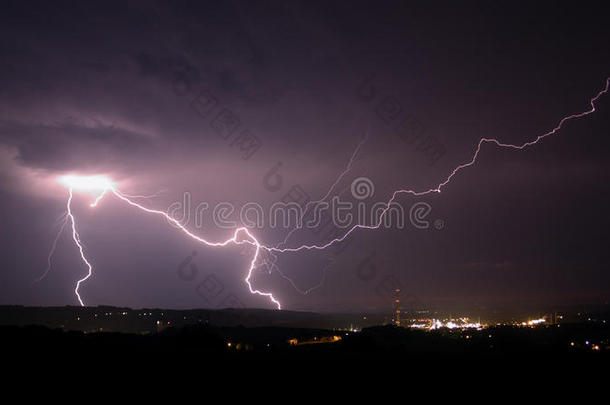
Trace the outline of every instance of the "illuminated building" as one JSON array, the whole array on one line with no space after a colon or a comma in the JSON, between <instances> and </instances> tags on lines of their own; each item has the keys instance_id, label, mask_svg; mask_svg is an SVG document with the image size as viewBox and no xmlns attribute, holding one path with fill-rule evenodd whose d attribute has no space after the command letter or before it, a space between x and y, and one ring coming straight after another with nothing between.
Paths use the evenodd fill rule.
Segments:
<instances>
[{"instance_id":1,"label":"illuminated building","mask_svg":"<svg viewBox=\"0 0 610 405\"><path fill-rule=\"evenodd\" d=\"M400 289L396 289L395 292L395 312L394 323L396 326L400 326L400 298L399 300Z\"/></svg>"}]
</instances>

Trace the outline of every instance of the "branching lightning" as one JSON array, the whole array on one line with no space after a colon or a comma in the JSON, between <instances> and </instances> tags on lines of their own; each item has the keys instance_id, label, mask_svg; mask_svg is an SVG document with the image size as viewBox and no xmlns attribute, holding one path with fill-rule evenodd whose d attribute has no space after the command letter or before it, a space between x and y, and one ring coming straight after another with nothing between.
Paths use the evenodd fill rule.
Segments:
<instances>
[{"instance_id":1,"label":"branching lightning","mask_svg":"<svg viewBox=\"0 0 610 405\"><path fill-rule=\"evenodd\" d=\"M88 269L87 275L83 278L78 281L74 291L81 306L85 306L79 292L80 285L89 278L92 274L93 269L91 264L85 256L83 247L78 233L76 227L76 222L73 214L71 208L71 204L73 196L73 190L71 187L69 190L69 197L67 202L67 206L68 216L70 220L72 229L72 237L79 251L82 260L86 265Z\"/></svg>"},{"instance_id":2,"label":"branching lightning","mask_svg":"<svg viewBox=\"0 0 610 405\"><path fill-rule=\"evenodd\" d=\"M565 122L587 116L596 111L595 102L603 95L608 92L610 81L610 77L606 79L605 87L592 98L589 103L591 108L583 112L570 115L562 118L554 128L532 140L519 145L503 143L494 138L481 138L478 143L474 153L471 159L465 163L459 165L440 183L436 187L421 191L409 189L402 189L394 191L391 197L386 204L386 208L381 211L378 222L374 225L368 225L358 224L349 229L343 236L334 239L323 245L303 245L293 248L283 248L275 247L265 248L272 252L282 253L289 252L296 252L304 250L322 250L327 248L346 239L355 229L377 229L381 226L383 217L388 211L391 204L399 194L407 194L415 196L422 196L434 193L441 193L442 188L447 185L458 172L475 164L483 144L488 143L492 143L502 148L507 148L521 150L536 144L545 138L558 132L562 127Z\"/></svg>"},{"instance_id":3,"label":"branching lightning","mask_svg":"<svg viewBox=\"0 0 610 405\"><path fill-rule=\"evenodd\" d=\"M59 238L63 232L68 221L67 213L63 213L61 217L61 224L60 228L53 241L51 248L47 257L47 266L45 270L42 275L35 279L35 282L38 282L45 278L51 269L52 265L51 263L54 253L56 249Z\"/></svg>"},{"instance_id":4,"label":"branching lightning","mask_svg":"<svg viewBox=\"0 0 610 405\"><path fill-rule=\"evenodd\" d=\"M316 207L316 205L327 200L335 188L350 171L358 156L363 145L368 139L370 127L364 137L360 140L352 154L345 168L330 186L325 194L319 199L315 201L311 201L306 204L296 226L289 231L281 242L274 247L280 247L285 245L294 232L302 229L303 224L303 220L307 213L310 207ZM333 263L327 264L322 270L322 276L318 284L304 290L298 287L294 281L290 277L286 276L276 264L277 260L277 255L272 252L268 252L272 259L263 261L263 265L269 268L269 272L276 271L280 276L291 284L296 291L303 295L306 295L322 286L325 281L327 271L332 267Z\"/></svg>"},{"instance_id":5,"label":"branching lightning","mask_svg":"<svg viewBox=\"0 0 610 405\"><path fill-rule=\"evenodd\" d=\"M255 252L250 264L247 274L244 280L248 286L251 293L267 297L276 305L278 309L281 309L281 303L270 293L261 291L253 288L250 279L258 259L261 246L255 237L251 234L247 228L243 227L236 229L231 238L221 242L211 242L194 234L187 229L178 221L162 211L147 208L133 201L117 189L113 182L102 176L65 176L59 180L69 188L69 196L67 204L68 216L72 225L72 237L78 249L82 259L88 269L87 275L78 281L75 289L75 293L81 306L85 306L79 292L80 285L88 279L92 274L92 265L85 256L83 247L78 233L76 227L76 222L71 209L71 205L74 189L86 191L97 190L100 192L90 207L95 207L109 192L129 205L137 208L145 212L161 216L168 220L178 228L185 234L191 238L210 247L222 247L231 244L252 244L255 248ZM245 238L240 239L241 234L245 235Z\"/></svg>"},{"instance_id":6,"label":"branching lightning","mask_svg":"<svg viewBox=\"0 0 610 405\"><path fill-rule=\"evenodd\" d=\"M335 180L331 185L325 195L316 201L309 202L306 204L299 221L295 227L288 232L284 239L277 247L282 246L286 244L293 233L301 229L303 224L303 220L307 213L310 207L314 207L318 204L323 202L327 200L335 188L340 182L343 178L346 175L350 172L363 144L367 141L368 137L368 131L365 136L358 144L351 156L346 167Z\"/></svg>"},{"instance_id":7,"label":"branching lightning","mask_svg":"<svg viewBox=\"0 0 610 405\"><path fill-rule=\"evenodd\" d=\"M494 138L480 138L472 158L466 162L455 167L445 179L435 187L425 190L402 189L394 191L380 215L377 223L373 225L358 224L347 230L343 236L334 239L323 245L303 245L295 247L283 247L287 242L289 238L298 228L293 228L279 245L269 246L261 244L247 228L243 227L237 228L230 239L219 242L212 242L195 235L187 229L178 221L162 211L150 209L132 200L138 198L148 198L153 196L132 196L121 192L111 180L104 176L63 176L58 180L69 189L66 219L55 239L48 257L48 265L47 269L40 279L47 274L51 266L51 257L57 245L57 241L67 222L71 224L73 240L87 269L87 274L78 281L74 290L80 305L85 306L79 291L81 285L92 276L93 268L84 251L77 228L71 205L74 191L96 192L96 197L90 207L95 207L110 193L127 204L144 212L162 217L171 222L187 236L210 247L222 247L232 244L240 245L245 244L252 245L255 249L244 280L248 286L250 293L266 297L280 310L281 304L272 293L258 290L252 287L251 280L252 273L257 266L261 251L266 251L272 258L276 254L314 250L323 250L346 239L355 229L379 229L383 218L398 195L405 194L416 196L421 196L441 192L444 187L449 184L455 175L464 169L474 165L484 144L490 143L502 148L521 150L536 144L545 138L558 132L567 121L585 117L596 111L595 104L600 97L609 91L610 78L607 78L603 89L596 94L589 102L591 108L583 112L567 116L561 119L554 128L532 140L519 145L500 142ZM324 201L340 181L350 170L364 140L358 146L352 156L346 168L331 186L324 197L313 204ZM286 278L296 288L294 282L282 274ZM304 291L298 290L303 293L308 293L311 289Z\"/></svg>"}]
</instances>

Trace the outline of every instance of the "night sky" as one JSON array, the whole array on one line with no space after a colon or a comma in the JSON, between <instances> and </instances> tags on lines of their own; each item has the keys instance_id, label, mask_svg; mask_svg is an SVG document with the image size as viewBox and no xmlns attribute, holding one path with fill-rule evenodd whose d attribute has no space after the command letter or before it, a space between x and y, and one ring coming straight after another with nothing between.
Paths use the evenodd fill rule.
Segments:
<instances>
[{"instance_id":1,"label":"night sky","mask_svg":"<svg viewBox=\"0 0 610 405\"><path fill-rule=\"evenodd\" d=\"M137 195L161 194L138 202L162 211L190 195L192 216L199 203L259 204L264 208L302 191L317 201L345 168L359 143L363 142L351 169L332 192L354 203L349 187L355 178L370 178L376 190L364 203L386 202L397 189L425 190L440 184L455 167L471 159L480 137L492 137L507 143L524 143L554 128L562 117L590 109L589 100L603 89L610 74L610 27L602 2L492 2L428 3L404 1L294 1L52 2L2 1L0 19L0 304L78 305L73 286L87 273L68 231L60 236L48 275L35 283L47 266L47 255L60 226L69 191L56 181L64 174L103 174L115 180L122 192ZM406 306L450 308L515 308L534 305L605 303L610 300L609 207L610 96L600 97L595 114L565 123L560 132L525 150L515 151L484 144L476 164L458 173L440 194L418 197L399 195L396 200L407 214L413 205L430 207L421 230L409 223L401 229L356 230L343 245L319 252L277 255L277 267L302 291L325 282L307 295L300 294L279 272L260 266L251 279L257 289L273 292L286 309L324 311L387 311L391 306L391 290L400 286ZM91 209L92 195L76 193L72 204L80 235L95 273L80 289L87 305L182 308L273 307L265 297L250 295L243 279L254 249L238 246L211 249L190 240L162 219L137 210L110 196ZM233 230L215 227L209 211L197 225L192 217L188 229L210 240L228 240ZM323 244L334 237L331 229L296 232L286 245ZM251 230L262 244L276 245L289 230L264 226ZM230 129L219 124L218 116L232 118Z\"/></svg>"}]
</instances>

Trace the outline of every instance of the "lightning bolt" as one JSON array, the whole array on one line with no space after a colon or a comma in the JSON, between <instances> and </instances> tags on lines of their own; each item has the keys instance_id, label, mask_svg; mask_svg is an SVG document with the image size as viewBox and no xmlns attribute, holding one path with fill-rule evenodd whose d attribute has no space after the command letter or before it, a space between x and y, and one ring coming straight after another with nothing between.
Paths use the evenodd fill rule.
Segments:
<instances>
[{"instance_id":1,"label":"lightning bolt","mask_svg":"<svg viewBox=\"0 0 610 405\"><path fill-rule=\"evenodd\" d=\"M394 191L380 215L377 223L373 225L356 224L342 236L334 239L323 245L303 245L296 247L282 247L297 228L292 229L285 238L283 242L275 246L268 246L260 243L246 227L240 227L235 230L232 237L221 242L212 242L195 235L187 229L178 221L162 211L147 208L133 201L132 198L144 198L148 196L130 196L119 191L109 179L98 176L64 176L61 180L69 189L69 197L67 203L67 219L71 222L72 238L79 251L81 258L88 270L86 276L78 281L75 288L75 293L80 304L85 306L79 292L80 285L92 276L93 268L86 256L77 230L76 221L71 208L73 196L73 189L101 190L91 205L93 207L97 206L107 194L111 194L129 205L147 213L163 217L172 223L186 235L195 240L210 247L222 247L232 244L240 245L247 244L254 246L255 251L244 280L248 286L250 293L267 297L280 310L282 304L269 292L264 292L253 288L250 280L261 252L265 251L272 256L276 253L285 253L312 250L323 250L346 239L353 232L358 229L379 229L383 218L398 195L405 194L416 196L422 196L434 193L441 193L442 189L461 171L475 164L483 145L489 143L501 148L521 150L536 144L545 138L555 134L560 130L566 122L585 117L596 111L595 104L600 97L609 91L610 77L605 81L605 87L589 100L591 108L583 112L566 116L551 130L538 136L533 140L520 144L514 144L504 143L494 138L481 138L471 159L455 167L445 179L433 188L419 191L411 189L402 189ZM324 197L313 204L325 200L343 177L349 172L364 140L358 145L346 168L332 185ZM50 268L51 255L55 248L60 232L53 243L53 248L47 260ZM296 288L294 283L289 279L292 285ZM311 289L303 292L308 293Z\"/></svg>"},{"instance_id":2,"label":"lightning bolt","mask_svg":"<svg viewBox=\"0 0 610 405\"><path fill-rule=\"evenodd\" d=\"M72 232L72 237L79 251L82 260L86 265L88 269L87 275L83 278L78 281L74 291L81 306L85 306L79 292L80 285L90 277L91 277L93 269L91 264L85 256L83 247L78 233L76 227L76 223L75 218L72 212L71 205L73 197L73 190L71 187L69 190L69 197L67 203L67 214L71 224Z\"/></svg>"},{"instance_id":3,"label":"lightning bolt","mask_svg":"<svg viewBox=\"0 0 610 405\"><path fill-rule=\"evenodd\" d=\"M364 137L359 142L353 152L345 168L330 186L325 194L321 198L316 201L311 201L306 204L300 217L295 227L290 230L282 241L276 247L284 246L295 231L302 229L303 221L310 207L314 207L318 204L325 201L330 196L332 192L346 175L350 172L355 161L363 145L368 139L370 128L369 127ZM314 286L304 290L298 287L292 279L284 274L277 264L277 255L269 251L272 260L265 260L263 265L269 269L269 273L275 270L280 276L291 284L296 291L303 295L306 295L320 287L324 284L328 270L332 267L333 263L327 264L322 270L322 276L318 284Z\"/></svg>"},{"instance_id":4,"label":"lightning bolt","mask_svg":"<svg viewBox=\"0 0 610 405\"><path fill-rule=\"evenodd\" d=\"M294 232L300 230L303 224L303 219L311 206L315 206L320 203L325 201L330 195L334 189L340 182L343 178L346 175L350 172L362 146L368 139L369 132L368 130L366 134L363 138L358 144L355 149L350 158L343 172L341 172L334 182L330 186L326 194L317 201L309 202L306 204L302 214L299 221L295 227L290 231L288 233L282 242L278 246L282 246L286 244L288 240Z\"/></svg>"},{"instance_id":5,"label":"lightning bolt","mask_svg":"<svg viewBox=\"0 0 610 405\"><path fill-rule=\"evenodd\" d=\"M394 191L391 198L388 201L384 210L382 210L378 222L374 225L368 225L358 224L349 229L343 236L334 239L323 245L303 245L293 248L285 248L273 247L265 248L270 251L279 253L294 252L298 252L304 250L322 250L327 248L346 239L355 229L378 229L381 225L383 217L389 209L391 204L399 194L407 194L415 196L422 196L434 193L441 193L443 187L450 183L450 182L457 173L475 164L484 143L491 143L501 148L505 148L521 150L536 144L545 138L555 134L563 127L564 123L568 121L585 117L596 111L595 104L599 98L607 92L610 84L610 76L605 81L605 87L596 94L589 102L591 108L585 111L563 117L554 128L549 131L538 136L533 140L519 145L506 143L501 142L494 138L481 138L478 143L472 158L468 161L455 167L444 180L436 186L427 190L419 191L411 189L402 189Z\"/></svg>"},{"instance_id":6,"label":"lightning bolt","mask_svg":"<svg viewBox=\"0 0 610 405\"><path fill-rule=\"evenodd\" d=\"M51 269L52 265L51 261L53 256L56 249L59 238L63 232L68 221L67 213L63 213L60 219L62 221L61 226L53 241L51 248L47 257L47 266L45 270L42 275L35 279L35 282L38 282L45 278Z\"/></svg>"},{"instance_id":7,"label":"lightning bolt","mask_svg":"<svg viewBox=\"0 0 610 405\"><path fill-rule=\"evenodd\" d=\"M253 288L250 280L262 247L258 241L250 232L247 228L243 227L237 228L230 239L220 242L212 242L202 238L194 234L187 229L178 221L162 211L148 208L131 200L127 195L122 193L113 185L108 180L102 184L103 189L91 205L91 207L96 207L105 196L110 193L130 205L144 212L161 216L173 224L186 235L191 238L210 247L222 247L232 244L240 245L245 244L249 244L255 247L255 252L249 266L247 274L244 280L248 286L250 293L260 295L269 298L271 302L281 309L281 303L270 293L261 291ZM69 187L69 196L67 205L68 209L68 216L72 225L72 237L88 270L87 275L78 281L75 289L75 293L82 307L84 304L79 292L81 284L91 277L92 273L92 265L85 256L83 247L78 233L76 227L76 222L71 209L71 205L73 194L73 186ZM66 184L72 184L69 179ZM240 239L242 233L245 237Z\"/></svg>"}]
</instances>

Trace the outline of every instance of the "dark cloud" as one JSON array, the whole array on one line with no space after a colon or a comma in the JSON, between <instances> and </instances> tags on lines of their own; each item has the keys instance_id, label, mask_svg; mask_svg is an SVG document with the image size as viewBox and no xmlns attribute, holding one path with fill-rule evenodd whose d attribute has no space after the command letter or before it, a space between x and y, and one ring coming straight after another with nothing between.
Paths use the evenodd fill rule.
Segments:
<instances>
[{"instance_id":1,"label":"dark cloud","mask_svg":"<svg viewBox=\"0 0 610 405\"><path fill-rule=\"evenodd\" d=\"M44 284L30 284L44 266L55 220L63 208L65 191L56 185L55 177L67 173L108 173L130 193L166 192L149 203L163 210L189 192L195 201L257 202L268 207L298 185L314 199L325 194L365 133L369 135L355 169L336 189L345 191L356 176L368 176L375 182L375 200L384 201L398 188L426 189L439 183L457 165L470 159L480 137L493 137L509 142L522 143L555 126L562 116L588 109L588 100L603 87L610 60L607 50L608 26L599 5L511 4L472 3L425 5L412 2L190 2L5 2L0 13L0 173L2 219L7 232L2 258L1 303L54 304L74 303L70 285L83 271L67 238L61 243L55 268ZM277 274L256 273L258 286L278 292L288 308L324 310L385 309L388 298L379 294L386 276L395 276L423 302L469 301L472 305L518 297L535 300L537 289L520 290L524 284L533 283L547 300L607 299L606 244L607 207L608 101L602 98L595 115L570 123L556 136L521 153L485 146L477 165L462 172L440 195L418 199L402 196L398 200L407 209L420 199L432 205L431 220L442 219L446 225L442 230L408 229L358 232L345 254L304 254L280 258L280 265L303 287L315 285L331 259L325 287L302 297ZM84 238L101 276L87 284L93 303L166 306L214 306L176 276L175 267L195 248L202 273L221 275L223 285L248 305L267 306L244 291L243 264L230 252L209 252L113 201L93 212L80 209ZM220 133L214 121L223 110L240 122L235 134ZM245 129L260 142L260 149L247 158L236 135ZM373 256L376 275L369 282L358 276L358 269ZM268 243L283 240L284 232L264 228L258 233ZM419 134L444 152L433 158L414 136ZM267 187L268 176L277 167L282 181L278 190ZM322 236L303 230L294 241L320 241ZM197 230L214 238L226 237L227 232L215 228ZM204 98L215 105L208 115L200 104Z\"/></svg>"}]
</instances>

